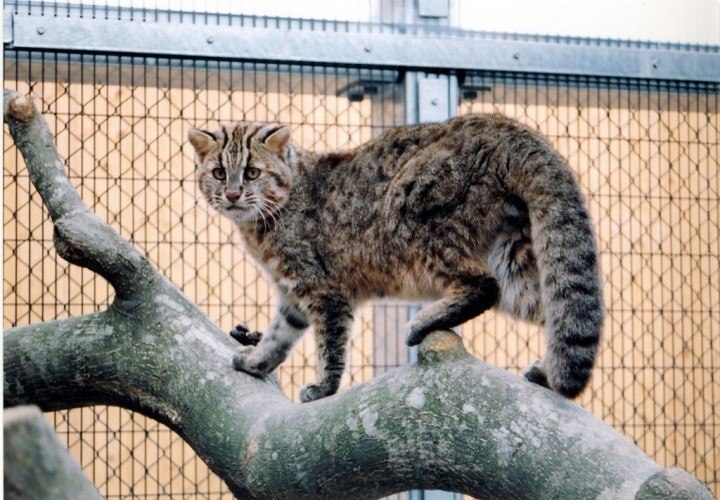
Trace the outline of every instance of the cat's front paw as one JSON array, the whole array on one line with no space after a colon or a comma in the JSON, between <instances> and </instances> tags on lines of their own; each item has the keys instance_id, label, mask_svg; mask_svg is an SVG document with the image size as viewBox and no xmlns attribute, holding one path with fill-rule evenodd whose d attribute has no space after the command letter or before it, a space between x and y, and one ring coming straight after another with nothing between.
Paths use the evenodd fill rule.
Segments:
<instances>
[{"instance_id":1,"label":"cat's front paw","mask_svg":"<svg viewBox=\"0 0 720 500\"><path fill-rule=\"evenodd\" d=\"M253 346L257 345L262 337L262 333L258 331L251 332L248 326L243 323L239 323L230 331L230 335L243 346Z\"/></svg>"},{"instance_id":2,"label":"cat's front paw","mask_svg":"<svg viewBox=\"0 0 720 500\"><path fill-rule=\"evenodd\" d=\"M255 353L255 348L251 346L245 346L238 351L233 358L233 366L235 370L242 371L257 376L264 376L271 371L267 362L261 359L258 360L253 354Z\"/></svg>"},{"instance_id":3,"label":"cat's front paw","mask_svg":"<svg viewBox=\"0 0 720 500\"><path fill-rule=\"evenodd\" d=\"M300 400L304 403L309 402L323 398L332 395L336 391L333 391L320 385L314 384L310 384L302 388L299 394Z\"/></svg>"},{"instance_id":4,"label":"cat's front paw","mask_svg":"<svg viewBox=\"0 0 720 500\"><path fill-rule=\"evenodd\" d=\"M547 388L550 388L548 383L546 374L542 366L542 362L538 360L528 367L523 373L524 378L530 382L540 385Z\"/></svg>"}]
</instances>

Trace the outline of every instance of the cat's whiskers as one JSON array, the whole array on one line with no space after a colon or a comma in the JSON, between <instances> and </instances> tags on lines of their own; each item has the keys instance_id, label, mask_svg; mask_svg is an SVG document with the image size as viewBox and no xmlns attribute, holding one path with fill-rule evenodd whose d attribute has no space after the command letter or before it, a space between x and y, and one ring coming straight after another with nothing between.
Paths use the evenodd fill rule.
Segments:
<instances>
[{"instance_id":1,"label":"cat's whiskers","mask_svg":"<svg viewBox=\"0 0 720 500\"><path fill-rule=\"evenodd\" d=\"M264 200L269 203L268 204L273 211L278 212L282 212L283 210L289 214L291 212L285 206L278 201L269 199ZM281 217L281 214L278 214L278 217Z\"/></svg>"},{"instance_id":2,"label":"cat's whiskers","mask_svg":"<svg viewBox=\"0 0 720 500\"><path fill-rule=\"evenodd\" d=\"M202 210L207 216L214 217L218 214L217 209L212 203L205 203L201 201L201 195L195 195L194 198L193 209L197 209L200 206Z\"/></svg>"},{"instance_id":3,"label":"cat's whiskers","mask_svg":"<svg viewBox=\"0 0 720 500\"><path fill-rule=\"evenodd\" d=\"M256 200L256 204L260 210L264 211L273 221L274 225L282 225L284 222L280 216L276 214L278 206L270 204L271 200L265 199L260 200Z\"/></svg>"},{"instance_id":4,"label":"cat's whiskers","mask_svg":"<svg viewBox=\"0 0 720 500\"><path fill-rule=\"evenodd\" d=\"M267 231L269 226L269 223L262 206L261 205L257 205L257 207L263 219L264 225L264 230Z\"/></svg>"},{"instance_id":5,"label":"cat's whiskers","mask_svg":"<svg viewBox=\"0 0 720 500\"><path fill-rule=\"evenodd\" d=\"M255 203L259 210L269 217L272 218L273 222L277 222L276 218L274 216L268 206L265 200L258 199Z\"/></svg>"},{"instance_id":6,"label":"cat's whiskers","mask_svg":"<svg viewBox=\"0 0 720 500\"><path fill-rule=\"evenodd\" d=\"M259 210L254 210L253 213L253 224L256 225L257 225L258 221Z\"/></svg>"},{"instance_id":7,"label":"cat's whiskers","mask_svg":"<svg viewBox=\"0 0 720 500\"><path fill-rule=\"evenodd\" d=\"M273 225L274 225L278 222L272 213L263 202L258 202L257 205L256 205L263 215L265 220L266 220L269 224L271 220ZM267 227L266 225L266 229L267 231Z\"/></svg>"},{"instance_id":8,"label":"cat's whiskers","mask_svg":"<svg viewBox=\"0 0 720 500\"><path fill-rule=\"evenodd\" d=\"M248 195L244 200L242 209L243 208L247 210L254 209L255 207L253 206L252 195ZM253 220L253 224L257 224L259 212L256 210L252 210Z\"/></svg>"},{"instance_id":9,"label":"cat's whiskers","mask_svg":"<svg viewBox=\"0 0 720 500\"><path fill-rule=\"evenodd\" d=\"M259 214L263 221L264 226L264 230L267 231L268 229L268 222L266 218L263 210L263 206L260 200L254 195L249 195L245 201L251 206L255 209L255 221L257 224L257 215Z\"/></svg>"},{"instance_id":10,"label":"cat's whiskers","mask_svg":"<svg viewBox=\"0 0 720 500\"><path fill-rule=\"evenodd\" d=\"M284 220L282 216L282 209L289 213L289 210L277 201L267 198L263 199L256 199L255 202L261 204L263 209L267 211L267 214L272 217L273 221L277 224L284 225Z\"/></svg>"}]
</instances>

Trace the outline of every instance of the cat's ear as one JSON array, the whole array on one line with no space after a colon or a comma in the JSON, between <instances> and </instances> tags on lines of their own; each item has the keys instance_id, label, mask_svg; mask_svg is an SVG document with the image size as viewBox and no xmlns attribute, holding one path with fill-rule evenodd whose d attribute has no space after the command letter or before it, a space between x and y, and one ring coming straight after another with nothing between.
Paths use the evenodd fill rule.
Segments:
<instances>
[{"instance_id":1,"label":"cat's ear","mask_svg":"<svg viewBox=\"0 0 720 500\"><path fill-rule=\"evenodd\" d=\"M209 131L192 128L188 131L188 140L194 148L198 155L202 158L216 145L216 139L213 133L209 132Z\"/></svg>"},{"instance_id":2,"label":"cat's ear","mask_svg":"<svg viewBox=\"0 0 720 500\"><path fill-rule=\"evenodd\" d=\"M282 154L290 139L290 129L285 126L279 126L270 130L263 142L269 151L279 154Z\"/></svg>"}]
</instances>

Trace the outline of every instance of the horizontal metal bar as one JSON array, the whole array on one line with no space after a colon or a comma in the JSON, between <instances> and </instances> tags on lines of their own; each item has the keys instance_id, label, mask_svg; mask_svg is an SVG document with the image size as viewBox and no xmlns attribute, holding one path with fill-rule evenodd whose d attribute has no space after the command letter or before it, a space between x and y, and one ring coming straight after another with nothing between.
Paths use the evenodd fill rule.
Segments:
<instances>
[{"instance_id":1,"label":"horizontal metal bar","mask_svg":"<svg viewBox=\"0 0 720 500\"><path fill-rule=\"evenodd\" d=\"M492 70L555 74L714 82L720 82L720 53L716 50L686 50L641 48L593 44L575 44L512 40L485 39L476 37L412 36L397 34L372 34L197 25L114 20L16 15L13 21L13 47L17 49L36 49L60 51L209 58L311 64L332 64L415 69L420 70Z\"/></svg>"}]
</instances>

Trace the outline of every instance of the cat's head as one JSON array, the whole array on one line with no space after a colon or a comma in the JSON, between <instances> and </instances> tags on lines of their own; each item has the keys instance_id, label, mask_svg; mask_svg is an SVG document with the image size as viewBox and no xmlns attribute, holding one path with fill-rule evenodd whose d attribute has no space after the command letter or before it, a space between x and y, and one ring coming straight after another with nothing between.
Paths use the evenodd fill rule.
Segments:
<instances>
[{"instance_id":1,"label":"cat's head","mask_svg":"<svg viewBox=\"0 0 720 500\"><path fill-rule=\"evenodd\" d=\"M267 219L287 201L293 182L296 161L294 149L290 143L290 129L285 126L259 123L238 122L228 125L224 125L214 132L192 128L188 133L188 139L198 155L196 176L200 190L209 204L223 215L238 223L250 222Z\"/></svg>"}]
</instances>

